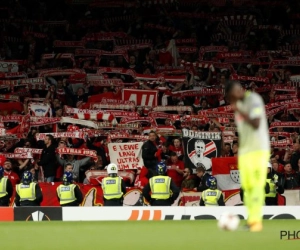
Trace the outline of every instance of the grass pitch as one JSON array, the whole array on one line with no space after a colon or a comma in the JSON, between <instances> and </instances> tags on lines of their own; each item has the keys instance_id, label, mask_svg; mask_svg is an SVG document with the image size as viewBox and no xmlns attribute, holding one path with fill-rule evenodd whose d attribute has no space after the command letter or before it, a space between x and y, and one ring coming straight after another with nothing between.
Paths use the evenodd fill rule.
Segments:
<instances>
[{"instance_id":1,"label":"grass pitch","mask_svg":"<svg viewBox=\"0 0 300 250\"><path fill-rule=\"evenodd\" d=\"M251 233L246 231L240 230L233 232L219 231L216 220L204 220L202 221L134 221L112 222L57 222L53 221L47 222L14 222L0 223L1 237L1 249L43 250L52 249L62 250L91 249L102 249L109 250L111 249L150 250L170 249L174 250L209 249L213 250L224 249L232 250L236 249L241 250L267 250L300 249L300 240L280 240L280 230L300 231L300 221L294 220L273 220L264 221L264 230L260 233ZM242 226L245 221L241 221Z\"/></svg>"}]
</instances>

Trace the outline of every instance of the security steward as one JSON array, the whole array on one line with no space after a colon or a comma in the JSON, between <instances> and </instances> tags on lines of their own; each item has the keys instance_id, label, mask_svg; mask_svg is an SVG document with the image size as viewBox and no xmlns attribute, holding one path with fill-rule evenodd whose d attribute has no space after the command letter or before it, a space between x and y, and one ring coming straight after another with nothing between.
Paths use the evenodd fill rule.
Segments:
<instances>
[{"instance_id":1,"label":"security steward","mask_svg":"<svg viewBox=\"0 0 300 250\"><path fill-rule=\"evenodd\" d=\"M149 183L145 186L142 192L145 199L148 200L151 206L171 206L177 198L179 194L180 191L173 181L170 177L166 176L167 167L165 163L161 162L156 165L156 169L157 175L149 179Z\"/></svg>"},{"instance_id":2,"label":"security steward","mask_svg":"<svg viewBox=\"0 0 300 250\"><path fill-rule=\"evenodd\" d=\"M104 206L123 206L123 197L126 193L126 188L125 183L122 178L118 175L118 168L116 164L112 163L110 163L107 167L107 169L108 177L103 178L102 183L103 196L104 202Z\"/></svg>"},{"instance_id":3,"label":"security steward","mask_svg":"<svg viewBox=\"0 0 300 250\"><path fill-rule=\"evenodd\" d=\"M10 198L12 197L13 191L13 187L11 182L8 178L3 176L4 174L4 169L1 165L0 167L0 206L9 206L10 202Z\"/></svg>"},{"instance_id":4,"label":"security steward","mask_svg":"<svg viewBox=\"0 0 300 250\"><path fill-rule=\"evenodd\" d=\"M269 194L268 192L265 196L265 205L270 206L277 206L278 204L278 198L277 200L278 193L281 194L285 193L284 192L284 188L283 187L278 180L279 180L279 176L275 173L272 173L272 168L271 164L268 165L267 174L267 180L266 180L269 185Z\"/></svg>"},{"instance_id":5,"label":"security steward","mask_svg":"<svg viewBox=\"0 0 300 250\"><path fill-rule=\"evenodd\" d=\"M217 181L215 177L214 176L210 176L207 180L206 186L209 188L205 190L202 193L200 201L200 206L225 206L222 191L218 190L217 187Z\"/></svg>"},{"instance_id":6,"label":"security steward","mask_svg":"<svg viewBox=\"0 0 300 250\"><path fill-rule=\"evenodd\" d=\"M31 172L29 171L25 171L22 176L22 178L21 183L16 185L16 189L15 202L16 206L39 206L43 199L43 195L40 187L38 183L33 182L33 176Z\"/></svg>"},{"instance_id":7,"label":"security steward","mask_svg":"<svg viewBox=\"0 0 300 250\"><path fill-rule=\"evenodd\" d=\"M79 188L76 184L73 184L73 174L70 172L65 172L63 175L63 184L59 185L57 188L57 196L61 206L78 206L82 203L83 197L82 193Z\"/></svg>"}]
</instances>

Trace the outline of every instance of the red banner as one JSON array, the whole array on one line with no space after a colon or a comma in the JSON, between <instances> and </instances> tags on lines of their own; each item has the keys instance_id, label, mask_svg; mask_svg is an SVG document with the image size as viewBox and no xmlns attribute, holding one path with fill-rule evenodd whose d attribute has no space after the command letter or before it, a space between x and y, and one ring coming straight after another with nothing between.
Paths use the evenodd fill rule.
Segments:
<instances>
[{"instance_id":1,"label":"red banner","mask_svg":"<svg viewBox=\"0 0 300 250\"><path fill-rule=\"evenodd\" d=\"M83 201L80 206L103 206L103 194L101 186L77 184L81 191L83 195ZM39 183L42 190L43 196L43 200L40 206L60 206L59 202L57 198L56 189L61 183L56 182L54 183ZM128 188L125 196L124 197L124 204L131 206L136 205L139 201L141 190L136 188ZM15 193L14 191L13 198L10 205L13 206L14 202Z\"/></svg>"},{"instance_id":2,"label":"red banner","mask_svg":"<svg viewBox=\"0 0 300 250\"><path fill-rule=\"evenodd\" d=\"M157 90L141 90L127 89L123 89L122 92L122 100L127 101L132 101L138 106L147 106L152 107L157 106L158 92Z\"/></svg>"}]
</instances>

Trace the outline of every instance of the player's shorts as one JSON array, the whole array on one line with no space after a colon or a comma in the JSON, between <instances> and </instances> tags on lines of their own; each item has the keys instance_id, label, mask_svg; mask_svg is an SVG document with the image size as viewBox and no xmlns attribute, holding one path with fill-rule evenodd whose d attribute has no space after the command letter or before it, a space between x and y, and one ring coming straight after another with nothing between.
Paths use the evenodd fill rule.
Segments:
<instances>
[{"instance_id":1,"label":"player's shorts","mask_svg":"<svg viewBox=\"0 0 300 250\"><path fill-rule=\"evenodd\" d=\"M240 175L241 185L244 190L250 189L254 187L265 187L266 184L267 170L270 153L269 151L254 151L256 152L252 152L241 155L238 156L238 168L240 172Z\"/></svg>"}]
</instances>

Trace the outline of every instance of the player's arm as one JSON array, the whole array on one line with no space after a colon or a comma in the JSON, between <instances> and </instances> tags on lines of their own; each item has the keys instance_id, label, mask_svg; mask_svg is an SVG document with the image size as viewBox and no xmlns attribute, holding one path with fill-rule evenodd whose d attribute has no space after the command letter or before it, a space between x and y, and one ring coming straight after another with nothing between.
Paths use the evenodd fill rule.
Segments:
<instances>
[{"instance_id":1,"label":"player's arm","mask_svg":"<svg viewBox=\"0 0 300 250\"><path fill-rule=\"evenodd\" d=\"M223 194L221 194L219 199L218 200L218 205L221 206L225 206L224 197L223 199Z\"/></svg>"},{"instance_id":2,"label":"player's arm","mask_svg":"<svg viewBox=\"0 0 300 250\"><path fill-rule=\"evenodd\" d=\"M246 122L251 125L254 129L258 129L258 128L260 124L260 118L251 118L251 114L250 116L251 113L247 114L242 112L238 110L237 110Z\"/></svg>"},{"instance_id":3,"label":"player's arm","mask_svg":"<svg viewBox=\"0 0 300 250\"><path fill-rule=\"evenodd\" d=\"M263 106L262 102L258 99L254 100L253 100L250 105L251 105L250 109L248 113L243 112L239 109L239 105L238 104L234 107L236 111L238 111L240 115L244 118L245 122L246 122L251 125L254 129L258 129L258 128L260 124L260 117L263 111L264 106Z\"/></svg>"}]
</instances>

